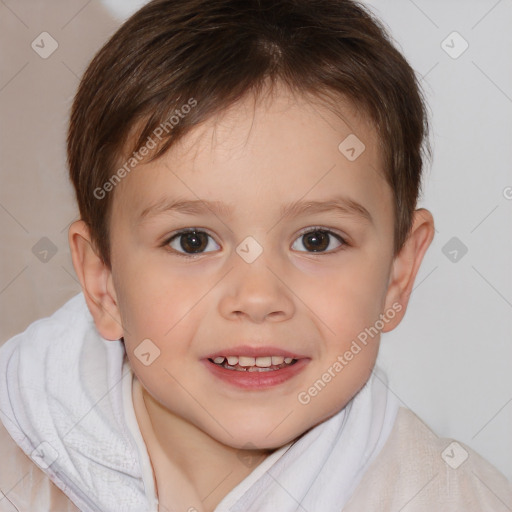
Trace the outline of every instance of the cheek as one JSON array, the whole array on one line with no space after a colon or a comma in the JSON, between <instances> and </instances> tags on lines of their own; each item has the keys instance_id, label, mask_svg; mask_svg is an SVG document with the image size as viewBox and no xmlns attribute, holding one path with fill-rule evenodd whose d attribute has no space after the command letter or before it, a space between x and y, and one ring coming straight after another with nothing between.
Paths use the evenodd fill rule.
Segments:
<instances>
[{"instance_id":1,"label":"cheek","mask_svg":"<svg viewBox=\"0 0 512 512\"><path fill-rule=\"evenodd\" d=\"M134 259L128 264L118 266L114 279L118 304L124 327L128 332L138 336L162 338L191 311L203 295L208 286L208 282L199 278L195 279L186 273L177 271L168 265L163 265L159 262L138 261Z\"/></svg>"},{"instance_id":2,"label":"cheek","mask_svg":"<svg viewBox=\"0 0 512 512\"><path fill-rule=\"evenodd\" d=\"M353 264L336 272L332 272L323 279L316 279L301 290L301 296L308 297L305 302L316 314L324 326L326 334L341 341L357 334L374 323L381 312L385 293L386 275L384 271L376 265Z\"/></svg>"}]
</instances>

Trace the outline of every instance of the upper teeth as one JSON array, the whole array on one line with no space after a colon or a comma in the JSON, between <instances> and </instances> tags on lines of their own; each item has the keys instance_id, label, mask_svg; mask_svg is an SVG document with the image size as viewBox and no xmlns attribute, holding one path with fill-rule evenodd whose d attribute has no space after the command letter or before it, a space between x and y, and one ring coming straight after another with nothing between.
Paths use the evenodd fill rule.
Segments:
<instances>
[{"instance_id":1,"label":"upper teeth","mask_svg":"<svg viewBox=\"0 0 512 512\"><path fill-rule=\"evenodd\" d=\"M243 367L257 366L258 367L269 367L275 365L279 365L283 363L290 364L294 359L290 357L274 356L253 357L237 356L220 356L213 359L216 364L222 364L227 358L227 361L230 366L234 366L238 364Z\"/></svg>"}]
</instances>

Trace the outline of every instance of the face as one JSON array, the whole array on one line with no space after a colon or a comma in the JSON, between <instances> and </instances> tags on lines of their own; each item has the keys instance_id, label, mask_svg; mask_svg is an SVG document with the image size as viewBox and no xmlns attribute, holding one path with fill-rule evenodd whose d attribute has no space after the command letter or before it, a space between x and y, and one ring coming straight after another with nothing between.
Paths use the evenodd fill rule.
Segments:
<instances>
[{"instance_id":1,"label":"face","mask_svg":"<svg viewBox=\"0 0 512 512\"><path fill-rule=\"evenodd\" d=\"M376 136L370 124L347 104L340 116L310 98L296 97L283 89L256 103L250 97L197 127L157 161L136 167L116 188L111 222L112 276L128 358L146 393L161 405L160 414L192 425L230 447L274 448L287 443L340 410L367 381L375 362L382 327L391 308L387 294L393 259L393 225L392 192L384 180ZM264 371L241 370L256 365L268 368ZM215 358L234 369L224 368L211 361ZM297 361L286 365L285 356Z\"/></svg>"}]
</instances>

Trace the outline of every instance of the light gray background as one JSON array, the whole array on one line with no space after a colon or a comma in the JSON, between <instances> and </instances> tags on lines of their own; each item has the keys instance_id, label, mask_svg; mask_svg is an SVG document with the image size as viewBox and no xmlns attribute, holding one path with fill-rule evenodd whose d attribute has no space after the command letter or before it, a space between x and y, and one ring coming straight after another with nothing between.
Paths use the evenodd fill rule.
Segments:
<instances>
[{"instance_id":1,"label":"light gray background","mask_svg":"<svg viewBox=\"0 0 512 512\"><path fill-rule=\"evenodd\" d=\"M431 110L434 162L425 175L424 194L419 204L433 212L437 232L419 273L406 316L399 328L383 336L379 364L387 371L393 392L441 436L455 438L477 450L512 480L512 102L512 0L373 0L368 3L390 29L395 40L422 79ZM140 1L99 0L0 0L0 234L0 344L25 328L30 322L49 315L80 290L69 256L67 228L78 215L66 169L65 142L69 108L79 79L92 56ZM44 60L30 46L44 30L58 42L58 50ZM457 246L445 245L455 236ZM467 50L454 59L467 41ZM462 256L461 243L468 249Z\"/></svg>"}]
</instances>

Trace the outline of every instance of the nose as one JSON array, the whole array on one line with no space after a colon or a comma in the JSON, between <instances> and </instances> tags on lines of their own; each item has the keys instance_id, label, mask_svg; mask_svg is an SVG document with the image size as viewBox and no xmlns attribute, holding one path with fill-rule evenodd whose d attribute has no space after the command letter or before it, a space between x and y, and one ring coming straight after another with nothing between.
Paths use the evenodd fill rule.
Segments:
<instances>
[{"instance_id":1,"label":"nose","mask_svg":"<svg viewBox=\"0 0 512 512\"><path fill-rule=\"evenodd\" d=\"M231 320L240 320L244 319L256 323L262 323L266 321L281 322L293 317L295 306L292 298L293 294L274 269L268 266L266 261L261 257L249 264L243 261L239 261L235 264L237 268L230 272L224 285L224 291L219 304L220 314L225 318Z\"/></svg>"}]
</instances>

